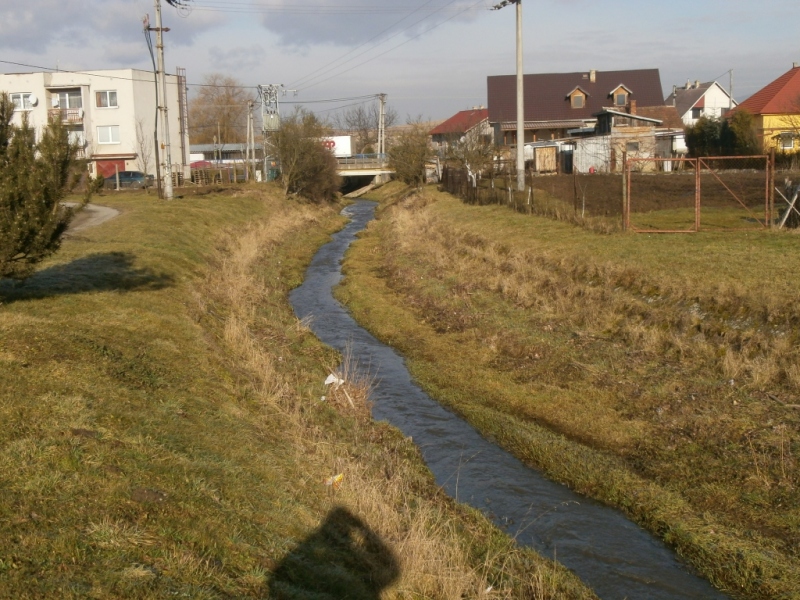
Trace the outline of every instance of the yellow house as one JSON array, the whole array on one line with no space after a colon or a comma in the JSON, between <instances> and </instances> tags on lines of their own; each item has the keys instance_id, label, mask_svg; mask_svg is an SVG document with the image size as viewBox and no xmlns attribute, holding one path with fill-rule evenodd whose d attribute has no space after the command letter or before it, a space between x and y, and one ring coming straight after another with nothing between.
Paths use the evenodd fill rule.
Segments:
<instances>
[{"instance_id":1,"label":"yellow house","mask_svg":"<svg viewBox=\"0 0 800 600\"><path fill-rule=\"evenodd\" d=\"M736 110L746 110L754 116L754 123L757 137L762 141L765 151L773 147L786 152L800 150L800 67L796 62L792 69L757 92L740 104Z\"/></svg>"}]
</instances>

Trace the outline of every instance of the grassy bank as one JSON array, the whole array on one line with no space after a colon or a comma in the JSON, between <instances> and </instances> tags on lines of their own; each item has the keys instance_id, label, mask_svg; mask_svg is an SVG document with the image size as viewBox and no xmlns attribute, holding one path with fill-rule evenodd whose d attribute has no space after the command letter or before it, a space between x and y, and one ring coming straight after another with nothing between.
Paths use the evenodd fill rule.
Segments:
<instances>
[{"instance_id":1,"label":"grassy bank","mask_svg":"<svg viewBox=\"0 0 800 600\"><path fill-rule=\"evenodd\" d=\"M599 235L564 223L523 215L498 206L468 206L431 188L401 202L385 197L380 220L372 225L347 257L345 282L338 293L364 325L407 355L413 374L431 393L524 460L579 491L619 507L672 545L718 586L747 598L797 598L800 590L798 460L800 453L800 376L797 345L800 313L796 303L800 285L784 268L800 258L797 235L760 233L683 236Z\"/></svg>"},{"instance_id":2,"label":"grassy bank","mask_svg":"<svg viewBox=\"0 0 800 600\"><path fill-rule=\"evenodd\" d=\"M341 598L406 598L503 597L588 598L592 595L563 569L518 548L479 514L450 502L437 491L413 444L392 428L368 419L367 383L356 378L337 391L326 390L321 382L341 359L320 344L293 315L285 299L317 247L343 222L332 207L304 206L282 200L277 193L247 189L162 203L139 193L107 195L94 200L121 210L120 217L68 239L59 253L22 286L0 281L0 540L0 598L161 598L175 595L196 598Z\"/></svg>"}]
</instances>

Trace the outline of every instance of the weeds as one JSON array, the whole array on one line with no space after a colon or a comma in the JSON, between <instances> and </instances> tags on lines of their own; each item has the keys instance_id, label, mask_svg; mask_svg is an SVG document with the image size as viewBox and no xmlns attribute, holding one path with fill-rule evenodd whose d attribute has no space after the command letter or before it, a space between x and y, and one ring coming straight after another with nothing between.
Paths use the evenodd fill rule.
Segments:
<instances>
[{"instance_id":1,"label":"weeds","mask_svg":"<svg viewBox=\"0 0 800 600\"><path fill-rule=\"evenodd\" d=\"M528 552L503 567L505 538L482 518L440 497L414 446L391 427L365 419L367 391L354 375L346 388L359 414L319 402L328 366L340 359L318 343L293 316L285 298L315 250L342 221L331 207L286 203L278 192L248 189L234 198L223 193L159 204L138 192L99 199L122 210L120 217L65 242L59 255L21 287L0 281L0 370L3 382L0 403L0 597L109 598L268 597L283 565L315 539L342 506L363 526L360 544L373 532L399 561L398 577L381 590L385 598L446 595L452 590L477 590L486 583L516 589L557 568ZM547 588L554 597L587 598L592 594L565 572ZM359 544L340 552L329 542L332 557L351 557L350 568L358 567ZM414 563L415 552L438 558L443 578L430 566ZM321 565L309 572L310 580L325 582L330 572ZM343 472L340 489L328 490L324 480Z\"/></svg>"},{"instance_id":2,"label":"weeds","mask_svg":"<svg viewBox=\"0 0 800 600\"><path fill-rule=\"evenodd\" d=\"M674 237L599 236L565 225L516 215L499 207L469 207L428 189L425 201L409 199L384 212L347 258L345 284L337 294L369 329L404 352L415 376L433 394L525 460L580 491L620 507L680 550L717 584L755 598L789 597L800 585L796 551L800 499L794 462L800 443L796 410L785 408L797 399L797 288L771 264L780 255L783 263L796 253L789 235Z\"/></svg>"}]
</instances>

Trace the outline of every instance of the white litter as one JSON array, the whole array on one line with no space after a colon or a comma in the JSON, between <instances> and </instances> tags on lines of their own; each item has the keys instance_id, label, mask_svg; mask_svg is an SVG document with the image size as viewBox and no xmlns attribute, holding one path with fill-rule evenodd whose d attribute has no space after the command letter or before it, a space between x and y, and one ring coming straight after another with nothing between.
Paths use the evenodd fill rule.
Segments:
<instances>
[{"instance_id":1,"label":"white litter","mask_svg":"<svg viewBox=\"0 0 800 600\"><path fill-rule=\"evenodd\" d=\"M345 380L332 373L326 378L324 385L329 385L334 384L336 388L345 383Z\"/></svg>"}]
</instances>

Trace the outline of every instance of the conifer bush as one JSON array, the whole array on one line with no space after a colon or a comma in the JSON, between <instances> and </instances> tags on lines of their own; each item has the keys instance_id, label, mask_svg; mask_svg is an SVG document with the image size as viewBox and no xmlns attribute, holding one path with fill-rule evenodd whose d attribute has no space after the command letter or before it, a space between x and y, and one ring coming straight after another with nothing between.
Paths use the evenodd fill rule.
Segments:
<instances>
[{"instance_id":1,"label":"conifer bush","mask_svg":"<svg viewBox=\"0 0 800 600\"><path fill-rule=\"evenodd\" d=\"M60 119L50 119L37 142L34 129L24 114L21 125L13 125L14 106L7 94L1 93L0 98L0 278L24 279L32 274L36 264L56 251L72 216L72 210L63 207L61 203L71 187L71 176L76 164L76 147L70 143L68 131Z\"/></svg>"}]
</instances>

